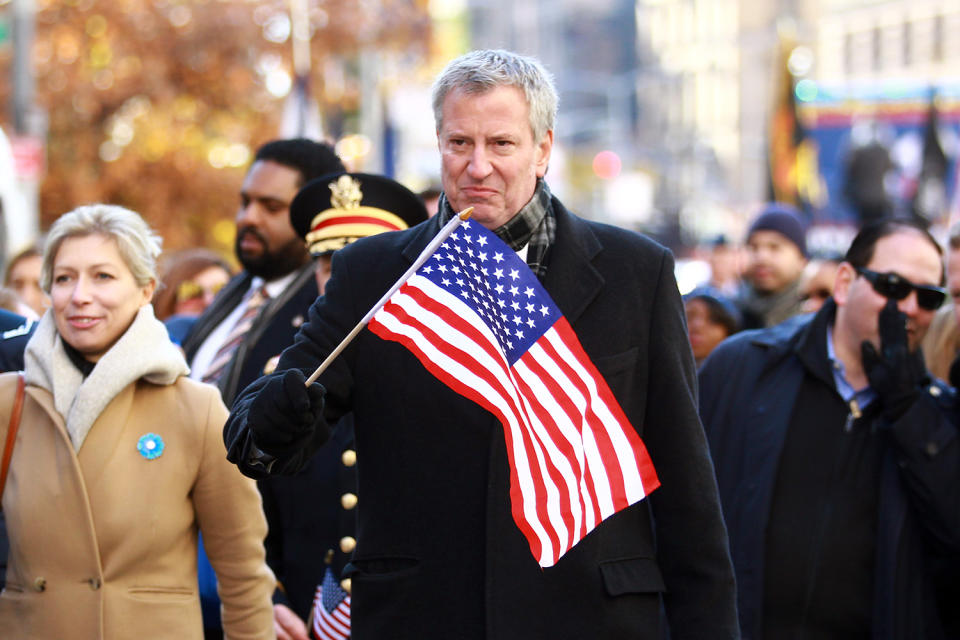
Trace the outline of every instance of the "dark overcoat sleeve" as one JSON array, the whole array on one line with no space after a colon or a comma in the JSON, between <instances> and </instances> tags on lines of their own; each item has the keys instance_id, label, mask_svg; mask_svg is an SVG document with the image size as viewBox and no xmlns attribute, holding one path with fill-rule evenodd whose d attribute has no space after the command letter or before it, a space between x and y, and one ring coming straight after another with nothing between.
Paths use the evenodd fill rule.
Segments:
<instances>
[{"instance_id":1,"label":"dark overcoat sleeve","mask_svg":"<svg viewBox=\"0 0 960 640\"><path fill-rule=\"evenodd\" d=\"M919 522L943 551L950 554L960 554L960 491L956 490L960 482L960 444L957 437L957 412L955 391L941 383L935 382L926 387L910 408L886 429L894 446L894 454L909 501Z\"/></svg>"},{"instance_id":2,"label":"dark overcoat sleeve","mask_svg":"<svg viewBox=\"0 0 960 640\"><path fill-rule=\"evenodd\" d=\"M355 302L350 295L349 275L340 255L334 255L335 275L328 283L325 295L317 299L310 308L307 322L299 330L292 345L283 351L274 373L260 377L244 389L234 401L229 418L224 428L224 436L228 457L247 476L259 479L272 475L297 473L310 459L316 450L326 442L335 422L350 409L352 378L350 362L353 350L349 347L334 360L319 381L325 388L324 415L313 431L281 455L269 451L266 464L246 422L251 402L272 377L279 376L289 369L300 369L308 378L325 358L353 328L365 311L357 314L356 310L366 302Z\"/></svg>"},{"instance_id":3,"label":"dark overcoat sleeve","mask_svg":"<svg viewBox=\"0 0 960 640\"><path fill-rule=\"evenodd\" d=\"M659 273L648 342L650 368L643 436L662 484L650 497L656 529L657 556L667 587L664 602L673 638L739 638L735 596L735 584L713 466L697 410L697 385L695 365L688 342L683 306L674 277L672 256L664 251Z\"/></svg>"}]
</instances>

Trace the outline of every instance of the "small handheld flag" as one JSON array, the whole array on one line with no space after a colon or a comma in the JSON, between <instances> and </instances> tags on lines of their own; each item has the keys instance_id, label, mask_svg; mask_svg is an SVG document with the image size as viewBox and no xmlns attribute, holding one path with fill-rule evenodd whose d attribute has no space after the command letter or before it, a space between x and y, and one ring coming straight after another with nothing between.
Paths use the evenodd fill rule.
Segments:
<instances>
[{"instance_id":1,"label":"small handheld flag","mask_svg":"<svg viewBox=\"0 0 960 640\"><path fill-rule=\"evenodd\" d=\"M314 635L318 640L348 640L351 635L351 597L337 582L332 569L328 566L325 571L323 581L316 590L311 618Z\"/></svg>"},{"instance_id":2,"label":"small handheld flag","mask_svg":"<svg viewBox=\"0 0 960 640\"><path fill-rule=\"evenodd\" d=\"M653 465L641 440L568 323L527 265L498 237L480 225L466 221L441 244L372 317L368 328L380 337L405 345L441 382L495 414L503 425L510 465L512 514L540 566L551 566L604 519L645 497L659 485Z\"/></svg>"}]
</instances>

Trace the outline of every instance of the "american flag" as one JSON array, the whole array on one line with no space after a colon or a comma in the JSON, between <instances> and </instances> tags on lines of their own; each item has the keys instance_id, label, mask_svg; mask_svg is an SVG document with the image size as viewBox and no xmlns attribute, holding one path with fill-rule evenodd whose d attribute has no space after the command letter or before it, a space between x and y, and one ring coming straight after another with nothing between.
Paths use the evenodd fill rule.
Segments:
<instances>
[{"instance_id":1,"label":"american flag","mask_svg":"<svg viewBox=\"0 0 960 640\"><path fill-rule=\"evenodd\" d=\"M493 413L503 424L510 465L512 515L542 568L551 566L604 519L645 497L660 484L641 440L567 322L528 266L502 241L481 225L466 221L432 254L375 315L368 326L377 336L403 344L443 383Z\"/></svg>"},{"instance_id":2,"label":"american flag","mask_svg":"<svg viewBox=\"0 0 960 640\"><path fill-rule=\"evenodd\" d=\"M350 604L352 598L340 586L331 568L327 566L323 581L317 588L313 606L313 630L316 640L348 640L351 635Z\"/></svg>"}]
</instances>

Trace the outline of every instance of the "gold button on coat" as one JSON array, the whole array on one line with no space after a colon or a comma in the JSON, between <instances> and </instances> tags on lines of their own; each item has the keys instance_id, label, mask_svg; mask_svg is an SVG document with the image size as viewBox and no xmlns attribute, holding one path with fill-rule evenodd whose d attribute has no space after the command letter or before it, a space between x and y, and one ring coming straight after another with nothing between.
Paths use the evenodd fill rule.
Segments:
<instances>
[{"instance_id":1,"label":"gold button on coat","mask_svg":"<svg viewBox=\"0 0 960 640\"><path fill-rule=\"evenodd\" d=\"M341 459L343 464L348 467L353 467L356 463L356 457L357 459L356 451L351 449L346 449L342 454Z\"/></svg>"},{"instance_id":2,"label":"gold button on coat","mask_svg":"<svg viewBox=\"0 0 960 640\"><path fill-rule=\"evenodd\" d=\"M358 498L356 494L350 493L346 493L341 496L341 504L345 510L351 510L356 506L358 502Z\"/></svg>"},{"instance_id":3,"label":"gold button on coat","mask_svg":"<svg viewBox=\"0 0 960 640\"><path fill-rule=\"evenodd\" d=\"M344 578L340 583L341 588L348 594L351 594L352 582L350 578Z\"/></svg>"},{"instance_id":4,"label":"gold button on coat","mask_svg":"<svg viewBox=\"0 0 960 640\"><path fill-rule=\"evenodd\" d=\"M45 591L46 583L46 579L42 577L37 577L34 581L33 586L35 591L40 592Z\"/></svg>"},{"instance_id":5,"label":"gold button on coat","mask_svg":"<svg viewBox=\"0 0 960 640\"><path fill-rule=\"evenodd\" d=\"M352 536L346 536L340 539L340 547L342 552L347 553L352 552L356 545L356 541Z\"/></svg>"}]
</instances>

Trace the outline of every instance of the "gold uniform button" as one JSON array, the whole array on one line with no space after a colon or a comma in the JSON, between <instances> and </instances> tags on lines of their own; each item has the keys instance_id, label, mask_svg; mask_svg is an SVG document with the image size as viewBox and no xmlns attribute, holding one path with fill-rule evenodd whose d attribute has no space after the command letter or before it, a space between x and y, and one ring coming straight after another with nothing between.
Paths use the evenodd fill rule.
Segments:
<instances>
[{"instance_id":1,"label":"gold uniform button","mask_svg":"<svg viewBox=\"0 0 960 640\"><path fill-rule=\"evenodd\" d=\"M42 577L37 577L33 583L34 591L41 592L45 591L46 585L46 579Z\"/></svg>"},{"instance_id":2,"label":"gold uniform button","mask_svg":"<svg viewBox=\"0 0 960 640\"><path fill-rule=\"evenodd\" d=\"M346 536L340 539L340 548L343 553L349 553L353 551L356 545L356 541L352 536Z\"/></svg>"},{"instance_id":3,"label":"gold uniform button","mask_svg":"<svg viewBox=\"0 0 960 640\"><path fill-rule=\"evenodd\" d=\"M940 396L942 392L940 388L934 385L930 385L929 392L932 397L938 397Z\"/></svg>"},{"instance_id":4,"label":"gold uniform button","mask_svg":"<svg viewBox=\"0 0 960 640\"><path fill-rule=\"evenodd\" d=\"M341 496L341 504L345 510L351 510L356 506L358 502L358 498L356 494L350 493L346 493Z\"/></svg>"},{"instance_id":5,"label":"gold uniform button","mask_svg":"<svg viewBox=\"0 0 960 640\"><path fill-rule=\"evenodd\" d=\"M343 464L348 467L353 467L356 463L357 455L355 450L351 449L346 449L342 454L341 459Z\"/></svg>"},{"instance_id":6,"label":"gold uniform button","mask_svg":"<svg viewBox=\"0 0 960 640\"><path fill-rule=\"evenodd\" d=\"M340 583L341 588L348 594L351 594L352 582L350 578L344 578Z\"/></svg>"}]
</instances>

